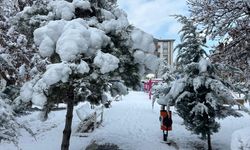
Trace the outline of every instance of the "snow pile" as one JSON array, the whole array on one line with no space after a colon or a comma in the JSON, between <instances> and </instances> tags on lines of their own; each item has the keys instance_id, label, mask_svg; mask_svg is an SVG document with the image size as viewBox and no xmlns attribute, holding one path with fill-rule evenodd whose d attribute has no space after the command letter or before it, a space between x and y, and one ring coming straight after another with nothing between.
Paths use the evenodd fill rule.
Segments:
<instances>
[{"instance_id":1,"label":"snow pile","mask_svg":"<svg viewBox=\"0 0 250 150\"><path fill-rule=\"evenodd\" d=\"M156 71L158 69L159 65L159 60L157 56L152 54L146 54L145 61L145 66L152 71Z\"/></svg>"},{"instance_id":2,"label":"snow pile","mask_svg":"<svg viewBox=\"0 0 250 150\"><path fill-rule=\"evenodd\" d=\"M35 30L33 34L34 36L34 40L35 44L39 46L39 52L42 57L49 57L53 54L55 50L55 46L57 41L61 35L63 31L64 26L66 22L67 21L62 20L58 20L56 21L51 21L45 26L39 28Z\"/></svg>"},{"instance_id":3,"label":"snow pile","mask_svg":"<svg viewBox=\"0 0 250 150\"><path fill-rule=\"evenodd\" d=\"M83 53L87 51L89 46L86 37L89 38L89 33L87 29L80 20L76 19L78 20L73 20L69 22L68 23L64 28L64 30L62 34L59 38L56 45L56 52L59 54L62 61L67 61L74 60L78 54Z\"/></svg>"},{"instance_id":4,"label":"snow pile","mask_svg":"<svg viewBox=\"0 0 250 150\"><path fill-rule=\"evenodd\" d=\"M128 93L127 87L121 82L112 82L111 89L111 96L114 97L121 95L127 95Z\"/></svg>"},{"instance_id":5,"label":"snow pile","mask_svg":"<svg viewBox=\"0 0 250 150\"><path fill-rule=\"evenodd\" d=\"M207 72L208 65L209 66L211 66L211 62L210 61L203 58L199 61L199 71L200 73Z\"/></svg>"},{"instance_id":6,"label":"snow pile","mask_svg":"<svg viewBox=\"0 0 250 150\"><path fill-rule=\"evenodd\" d=\"M133 57L134 55L134 60L136 63L143 64L145 63L145 53L143 51L137 50L135 51Z\"/></svg>"},{"instance_id":7,"label":"snow pile","mask_svg":"<svg viewBox=\"0 0 250 150\"><path fill-rule=\"evenodd\" d=\"M93 28L89 28L90 34L90 44L89 46L90 48L88 52L90 54L94 54L103 47L108 46L106 45L110 42L110 38L105 34L105 32L99 29Z\"/></svg>"},{"instance_id":8,"label":"snow pile","mask_svg":"<svg viewBox=\"0 0 250 150\"><path fill-rule=\"evenodd\" d=\"M87 73L88 73L90 69L88 65L85 61L81 60L80 64L77 66L77 71L82 74Z\"/></svg>"},{"instance_id":9,"label":"snow pile","mask_svg":"<svg viewBox=\"0 0 250 150\"><path fill-rule=\"evenodd\" d=\"M206 105L203 104L205 103L202 103L198 102L193 108L191 112L190 113L190 114L201 115L201 117L204 113L204 111L207 115L208 113L208 109Z\"/></svg>"},{"instance_id":10,"label":"snow pile","mask_svg":"<svg viewBox=\"0 0 250 150\"><path fill-rule=\"evenodd\" d=\"M101 52L102 51L98 51L97 54L97 55L94 59L94 64L98 66L99 68L100 66L100 70L102 74L112 71L113 71L118 68L119 59L116 57L110 54Z\"/></svg>"},{"instance_id":11,"label":"snow pile","mask_svg":"<svg viewBox=\"0 0 250 150\"><path fill-rule=\"evenodd\" d=\"M133 47L134 49L138 49L144 51L144 52L153 53L155 50L156 49L155 46L153 39L154 38L150 35L144 32L139 29L135 28L136 29L132 30L132 34L131 37L132 35Z\"/></svg>"},{"instance_id":12,"label":"snow pile","mask_svg":"<svg viewBox=\"0 0 250 150\"><path fill-rule=\"evenodd\" d=\"M156 56L152 54L148 54L143 52L143 51L138 50L136 51L135 51L133 55L135 59L133 60L137 63L141 64L142 65L146 65L144 66L154 72L155 71L158 69L160 61L160 59ZM145 69L143 67L144 71L143 73L145 73Z\"/></svg>"},{"instance_id":13,"label":"snow pile","mask_svg":"<svg viewBox=\"0 0 250 150\"><path fill-rule=\"evenodd\" d=\"M36 80L31 80L31 81L24 83L25 84L21 87L20 92L20 96L22 100L22 101L27 102L29 102L31 100L33 92L33 85L35 84L34 81Z\"/></svg>"},{"instance_id":14,"label":"snow pile","mask_svg":"<svg viewBox=\"0 0 250 150\"><path fill-rule=\"evenodd\" d=\"M229 104L233 103L234 102L233 98L234 99L232 95L230 90L224 85L223 84L221 81L209 78L205 81L205 85L208 89L209 88L214 92L212 93L216 93L216 97L220 100L220 99L225 102Z\"/></svg>"},{"instance_id":15,"label":"snow pile","mask_svg":"<svg viewBox=\"0 0 250 150\"><path fill-rule=\"evenodd\" d=\"M93 109L91 109L91 104L88 102L84 103L83 105L76 109L76 113L80 120L83 121L88 117L96 111Z\"/></svg>"},{"instance_id":16,"label":"snow pile","mask_svg":"<svg viewBox=\"0 0 250 150\"><path fill-rule=\"evenodd\" d=\"M102 18L106 21L113 19L115 19L115 17L111 12L104 9L101 9Z\"/></svg>"},{"instance_id":17,"label":"snow pile","mask_svg":"<svg viewBox=\"0 0 250 150\"><path fill-rule=\"evenodd\" d=\"M203 76L197 76L199 77L195 77L193 80L193 85L195 93L196 92L198 92L198 89L202 86L203 86L205 81L205 77Z\"/></svg>"},{"instance_id":18,"label":"snow pile","mask_svg":"<svg viewBox=\"0 0 250 150\"><path fill-rule=\"evenodd\" d=\"M186 78L182 78L177 80L176 80L172 82L170 86L171 88L167 95L164 96L159 98L157 102L159 103L157 104L168 106L171 101L173 100L183 91L186 84ZM181 97L180 95L179 97Z\"/></svg>"},{"instance_id":19,"label":"snow pile","mask_svg":"<svg viewBox=\"0 0 250 150\"><path fill-rule=\"evenodd\" d=\"M73 2L72 2L75 7L75 8L79 8L83 10L91 10L91 6L89 2L90 1L82 0L73 0Z\"/></svg>"},{"instance_id":20,"label":"snow pile","mask_svg":"<svg viewBox=\"0 0 250 150\"><path fill-rule=\"evenodd\" d=\"M242 128L244 129L237 130L232 134L231 145L231 149L234 150L249 150L250 148L250 127L246 127L248 128Z\"/></svg>"},{"instance_id":21,"label":"snow pile","mask_svg":"<svg viewBox=\"0 0 250 150\"><path fill-rule=\"evenodd\" d=\"M60 18L66 20L70 20L74 17L74 13L75 9L73 4L63 0L64 1L54 1L50 3L57 18Z\"/></svg>"},{"instance_id":22,"label":"snow pile","mask_svg":"<svg viewBox=\"0 0 250 150\"><path fill-rule=\"evenodd\" d=\"M108 20L103 21L100 26L102 26L99 28L101 28L107 33L113 32L118 33L119 33L124 30L129 26L129 24L126 13L122 10L118 8L116 8L112 13L104 10L104 8L101 12L104 18Z\"/></svg>"},{"instance_id":23,"label":"snow pile","mask_svg":"<svg viewBox=\"0 0 250 150\"><path fill-rule=\"evenodd\" d=\"M93 54L99 49L106 46L109 43L110 39L103 31L98 29L89 27L86 21L79 19L73 19L75 20L67 21L59 20L50 22L46 25L35 30L34 33L34 38L35 44L39 46L39 51L42 57L50 57L54 53L55 49L58 54L63 61L69 61L76 58L76 56L82 53L89 55Z\"/></svg>"},{"instance_id":24,"label":"snow pile","mask_svg":"<svg viewBox=\"0 0 250 150\"><path fill-rule=\"evenodd\" d=\"M135 62L145 66L147 68L152 71L156 71L158 69L160 61L157 56L156 56L153 54L156 48L152 36L140 30L141 29L134 28L131 33L131 37L133 42L133 46L132 44L133 49L137 49L136 50L134 53Z\"/></svg>"},{"instance_id":25,"label":"snow pile","mask_svg":"<svg viewBox=\"0 0 250 150\"><path fill-rule=\"evenodd\" d=\"M73 2L71 3L68 2L63 0L58 0L50 2L50 7L52 8L53 12L57 18L66 20L70 20L74 17L75 9L78 8L85 10L91 10L90 5L91 4L87 1L81 0L73 0Z\"/></svg>"},{"instance_id":26,"label":"snow pile","mask_svg":"<svg viewBox=\"0 0 250 150\"><path fill-rule=\"evenodd\" d=\"M67 82L68 78L72 71L69 65L63 62L61 63L48 65L46 69L46 71L43 75L40 80L34 79L25 83L22 87L20 91L20 93L21 99L25 102L29 102L30 100L34 103L33 104L43 107L47 100L46 96L44 94L45 91L48 90L49 86L50 86L60 81L65 82Z\"/></svg>"},{"instance_id":27,"label":"snow pile","mask_svg":"<svg viewBox=\"0 0 250 150\"><path fill-rule=\"evenodd\" d=\"M72 71L68 64L67 64L63 62L62 63L52 64L47 66L46 71L43 75L41 79L42 81L43 79L43 82L49 86L56 83L60 81L65 82L67 82L68 78Z\"/></svg>"},{"instance_id":28,"label":"snow pile","mask_svg":"<svg viewBox=\"0 0 250 150\"><path fill-rule=\"evenodd\" d=\"M18 70L19 70L18 73L18 74L22 79L24 77L26 72L25 65L26 64L24 64L20 66Z\"/></svg>"}]
</instances>

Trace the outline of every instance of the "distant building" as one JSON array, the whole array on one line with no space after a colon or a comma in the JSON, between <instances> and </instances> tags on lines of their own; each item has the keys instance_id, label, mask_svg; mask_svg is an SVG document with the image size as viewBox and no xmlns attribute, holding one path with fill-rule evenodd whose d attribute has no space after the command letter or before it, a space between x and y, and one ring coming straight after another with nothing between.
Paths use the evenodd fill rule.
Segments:
<instances>
[{"instance_id":1,"label":"distant building","mask_svg":"<svg viewBox=\"0 0 250 150\"><path fill-rule=\"evenodd\" d=\"M165 59L168 63L169 65L173 65L173 44L175 40L171 39L153 39L155 40L156 48L156 55L160 58Z\"/></svg>"}]
</instances>

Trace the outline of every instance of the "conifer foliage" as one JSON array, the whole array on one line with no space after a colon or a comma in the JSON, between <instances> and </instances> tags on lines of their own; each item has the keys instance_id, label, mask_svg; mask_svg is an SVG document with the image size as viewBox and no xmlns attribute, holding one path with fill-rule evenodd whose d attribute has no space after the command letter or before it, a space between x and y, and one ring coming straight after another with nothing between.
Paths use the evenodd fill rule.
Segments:
<instances>
[{"instance_id":1,"label":"conifer foliage","mask_svg":"<svg viewBox=\"0 0 250 150\"><path fill-rule=\"evenodd\" d=\"M116 0L55 0L45 1L34 1L33 5L24 9L24 10L16 15L16 24L20 32L29 30L32 31L34 37L29 42L34 42L37 52L45 63L46 67L44 69L38 70L31 80L23 85L21 89L21 99L25 102L31 102L44 108L43 118L46 119L51 108L58 102L63 102L67 104L67 110L65 126L61 148L63 150L67 150L69 146L74 105L81 101L87 100L94 104L99 104L105 96L103 96L107 90L115 89L117 93L127 93L124 89L123 83L134 88L138 87L140 78L144 71L138 73L139 69L146 70L156 70L157 64L157 59L148 63L144 59L149 59L153 57L152 53L154 52L155 48L153 41L153 37L134 27L129 24L125 12L117 7ZM109 81L120 81L122 82L110 84L114 86L109 87ZM139 43L134 41L140 39ZM35 65L39 65L39 60ZM30 31L25 34L29 35Z\"/></svg>"},{"instance_id":2,"label":"conifer foliage","mask_svg":"<svg viewBox=\"0 0 250 150\"><path fill-rule=\"evenodd\" d=\"M205 52L202 48L203 40L197 31L197 27L194 25L193 21L183 16L177 16L178 21L182 23L183 26L180 32L182 37L181 42L177 47L178 53L177 59L179 64L183 69L181 72L181 78L174 81L170 85L164 92L158 101L159 104L169 106L174 106L177 110L178 115L183 118L186 128L196 134L201 136L202 139L207 139L208 145L208 149L211 150L212 149L211 142L211 135L219 130L220 125L216 120L216 118L224 118L231 115L234 116L241 116L237 112L230 107L223 104L230 104L235 103L229 89L224 83L216 74L216 68L209 60L205 58Z\"/></svg>"}]
</instances>

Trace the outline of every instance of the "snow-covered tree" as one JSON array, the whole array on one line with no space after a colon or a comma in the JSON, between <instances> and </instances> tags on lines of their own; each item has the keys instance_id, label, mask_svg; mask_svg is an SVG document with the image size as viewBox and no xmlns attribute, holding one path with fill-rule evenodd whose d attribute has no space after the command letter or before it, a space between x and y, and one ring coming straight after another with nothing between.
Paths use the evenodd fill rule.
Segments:
<instances>
[{"instance_id":1,"label":"snow-covered tree","mask_svg":"<svg viewBox=\"0 0 250 150\"><path fill-rule=\"evenodd\" d=\"M203 33L209 35L214 41L219 39L219 43L213 55L211 55L212 61L231 65L238 68L242 69L244 72L244 81L249 90L250 86L250 77L249 73L250 69L250 36L249 38L250 30L250 0L212 0L214 1L206 0L202 1L198 0L188 0L188 4L191 12L191 15L195 21L201 25L203 29ZM228 76L233 76L235 75L225 74ZM239 79L235 79L239 81Z\"/></svg>"},{"instance_id":2,"label":"snow-covered tree","mask_svg":"<svg viewBox=\"0 0 250 150\"><path fill-rule=\"evenodd\" d=\"M33 49L31 44L29 44L29 39L33 38L32 37L28 37L18 31L12 23L13 19L13 16L21 9L19 4L21 3L25 3L23 6L29 5L28 0L20 1L15 0L13 1L4 0L0 2L1 3L0 8L0 31L1 29L0 36L0 59L1 63L0 66L0 70L1 78L3 78L6 82L6 86L7 88L13 86L17 87L19 86L29 78L30 78L30 68L32 64L31 62L33 55Z\"/></svg>"},{"instance_id":3,"label":"snow-covered tree","mask_svg":"<svg viewBox=\"0 0 250 150\"><path fill-rule=\"evenodd\" d=\"M13 142L16 146L18 142L17 138L19 133L18 130L20 125L17 123L13 114L13 110L12 109L8 103L10 103L10 100L6 99L8 98L3 98L3 94L0 93L1 94L0 97L0 143L3 140L5 140Z\"/></svg>"},{"instance_id":4,"label":"snow-covered tree","mask_svg":"<svg viewBox=\"0 0 250 150\"><path fill-rule=\"evenodd\" d=\"M27 36L22 33L30 33L29 29L24 32L18 28L14 24L15 22L13 16L23 9L23 7L31 5L32 1L28 0L17 1L17 0L10 1L8 0L2 0L0 3L0 79L2 83L0 88L2 93L7 95L8 99L12 101L11 103L5 103L7 104L11 104L14 112L17 113L21 113L31 105L26 104L22 105L23 103L18 96L20 92L20 88L23 83L31 78L40 68L41 71L42 65L44 69L45 67L44 62L40 58L40 57L34 54L34 50L33 45L31 40L34 35ZM34 65L34 64L39 61L39 65Z\"/></svg>"},{"instance_id":5,"label":"snow-covered tree","mask_svg":"<svg viewBox=\"0 0 250 150\"><path fill-rule=\"evenodd\" d=\"M181 44L177 46L178 54L177 58L178 58L179 65L183 68L181 78L176 80L168 87L166 89L158 101L159 104L167 106L167 108L174 105L177 110L178 115L183 118L186 128L196 134L201 136L203 138L207 139L208 145L208 149L211 150L211 135L215 132L217 132L220 126L216 119L217 118L221 119L231 115L234 116L241 116L229 106L224 104L230 104L235 103L229 89L224 83L216 74L216 66L212 64L209 60L205 58L205 52L202 48L202 39L197 31L196 27L193 22L193 21L183 16L177 16L179 22L183 23L183 26L180 32L182 33L181 37Z\"/></svg>"},{"instance_id":6,"label":"snow-covered tree","mask_svg":"<svg viewBox=\"0 0 250 150\"><path fill-rule=\"evenodd\" d=\"M166 82L169 83L174 80L175 76L174 78L174 72L173 74L174 70L174 69L173 67L169 65L167 61L163 59L162 61L161 59L159 66L157 74L158 77L163 79L165 83Z\"/></svg>"},{"instance_id":7,"label":"snow-covered tree","mask_svg":"<svg viewBox=\"0 0 250 150\"><path fill-rule=\"evenodd\" d=\"M168 64L168 62L164 60L161 60L159 66L157 76L160 78L162 78L162 82L158 83L153 85L152 90L153 98L153 102L154 102L164 93L166 93L166 90L170 89L168 88L171 82L175 79L174 68Z\"/></svg>"},{"instance_id":8,"label":"snow-covered tree","mask_svg":"<svg viewBox=\"0 0 250 150\"><path fill-rule=\"evenodd\" d=\"M202 56L207 55L205 51L201 48L205 46L204 43L205 38L202 38L198 32L197 34L197 28L198 27L194 26L194 23L186 18L181 16L176 16L177 18L179 17L182 24L184 24L181 31L182 33L180 39L181 39L181 43L177 45L175 49L179 50L178 51L177 59L176 60L176 64L179 69L179 66L181 71L185 66L187 64L189 64L193 62L198 62Z\"/></svg>"},{"instance_id":9,"label":"snow-covered tree","mask_svg":"<svg viewBox=\"0 0 250 150\"><path fill-rule=\"evenodd\" d=\"M5 94L0 91L0 143L3 141L8 141L13 143L17 148L18 146L18 138L20 134L20 132L19 132L21 128L25 129L27 132L33 136L34 135L33 133L26 125L19 123L17 119L16 118L14 110L11 104L12 102L13 101L8 98L8 95Z\"/></svg>"},{"instance_id":10,"label":"snow-covered tree","mask_svg":"<svg viewBox=\"0 0 250 150\"><path fill-rule=\"evenodd\" d=\"M129 24L125 12L118 8L116 4L116 0L57 0L49 1L35 1L33 6L24 8L24 10L16 15L16 23L20 32L29 30L33 31L26 34L29 36L33 32L34 37L30 42L34 42L39 54L47 64L46 69L38 71L36 75L28 82L23 85L21 89L21 99L26 102L32 101L33 104L43 107L45 118L53 105L58 102L65 102L67 105L67 110L65 126L63 133L63 139L61 149L68 149L71 130L72 118L74 105L81 101L87 100L94 104L98 104L102 101L103 95L107 89L116 89L116 92L121 92L125 93L121 82L117 83L113 83L111 88L107 88L110 80L121 80L128 86L136 88L139 85L140 77L146 70L156 70L158 66L158 61L153 54L155 47L153 41L153 37L134 27ZM40 61L33 65L39 65Z\"/></svg>"}]
</instances>

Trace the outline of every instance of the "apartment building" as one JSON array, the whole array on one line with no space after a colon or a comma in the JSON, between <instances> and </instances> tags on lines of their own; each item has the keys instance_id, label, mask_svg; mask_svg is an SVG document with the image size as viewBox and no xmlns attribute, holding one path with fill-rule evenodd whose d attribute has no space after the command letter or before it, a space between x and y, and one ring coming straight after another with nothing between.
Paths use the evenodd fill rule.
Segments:
<instances>
[{"instance_id":1,"label":"apartment building","mask_svg":"<svg viewBox=\"0 0 250 150\"><path fill-rule=\"evenodd\" d=\"M156 55L160 58L161 58L165 59L168 63L169 65L173 65L173 45L175 40L171 39L153 39L155 40L156 48Z\"/></svg>"}]
</instances>

